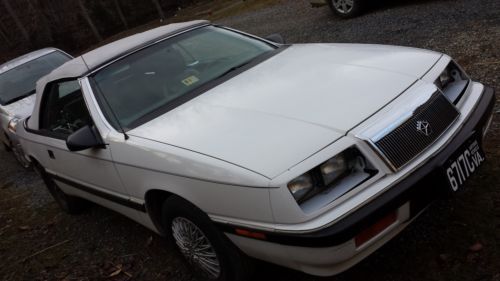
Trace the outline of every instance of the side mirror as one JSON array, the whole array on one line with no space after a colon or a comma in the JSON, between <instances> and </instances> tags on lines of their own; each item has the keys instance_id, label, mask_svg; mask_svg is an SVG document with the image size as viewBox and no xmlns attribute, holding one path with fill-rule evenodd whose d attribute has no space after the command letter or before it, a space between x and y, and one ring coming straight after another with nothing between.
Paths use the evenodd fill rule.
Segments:
<instances>
[{"instance_id":1,"label":"side mirror","mask_svg":"<svg viewBox=\"0 0 500 281\"><path fill-rule=\"evenodd\" d=\"M86 125L75 132L69 136L66 141L67 148L71 151L80 151L91 148L98 147L102 147L105 145L97 130L93 127Z\"/></svg>"},{"instance_id":2,"label":"side mirror","mask_svg":"<svg viewBox=\"0 0 500 281\"><path fill-rule=\"evenodd\" d=\"M273 34L272 34L265 37L266 40L271 41L275 43L281 44L285 44L285 41L281 35L277 33Z\"/></svg>"}]
</instances>

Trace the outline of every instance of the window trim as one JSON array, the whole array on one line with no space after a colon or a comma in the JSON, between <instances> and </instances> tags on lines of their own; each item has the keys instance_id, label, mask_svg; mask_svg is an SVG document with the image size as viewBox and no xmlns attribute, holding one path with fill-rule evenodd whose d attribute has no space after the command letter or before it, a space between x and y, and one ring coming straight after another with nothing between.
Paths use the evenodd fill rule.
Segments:
<instances>
[{"instance_id":1,"label":"window trim","mask_svg":"<svg viewBox=\"0 0 500 281\"><path fill-rule=\"evenodd\" d=\"M61 140L66 141L69 135L64 136L55 132L42 128L42 123L44 118L44 114L48 97L50 94L53 84L61 83L71 81L76 81L79 85L82 96L85 102L85 106L88 112L91 121L90 125L95 126L95 121L94 121L87 103L80 81L80 77L67 77L60 79L51 81L45 85L40 102L40 107L38 123L38 128L37 130L29 128L26 123L24 126L27 132L43 136ZM26 120L30 119L28 117Z\"/></svg>"}]
</instances>

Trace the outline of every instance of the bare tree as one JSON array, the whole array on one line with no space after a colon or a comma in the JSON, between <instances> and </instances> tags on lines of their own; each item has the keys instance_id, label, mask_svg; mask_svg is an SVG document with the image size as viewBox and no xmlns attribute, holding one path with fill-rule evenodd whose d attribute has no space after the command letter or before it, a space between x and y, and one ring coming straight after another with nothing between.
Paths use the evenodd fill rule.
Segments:
<instances>
[{"instance_id":1,"label":"bare tree","mask_svg":"<svg viewBox=\"0 0 500 281\"><path fill-rule=\"evenodd\" d=\"M78 3L84 17L98 41L102 41L102 37L99 32L97 28L93 22L87 10L84 5L83 1L82 0L78 0ZM3 0L5 1L7 0Z\"/></svg>"},{"instance_id":2,"label":"bare tree","mask_svg":"<svg viewBox=\"0 0 500 281\"><path fill-rule=\"evenodd\" d=\"M162 21L165 20L165 16L160 4L158 0L152 0L159 14L160 18Z\"/></svg>"},{"instance_id":3,"label":"bare tree","mask_svg":"<svg viewBox=\"0 0 500 281\"><path fill-rule=\"evenodd\" d=\"M44 43L51 43L54 41L50 24L46 13L41 4L42 0L27 0L28 5L27 6L28 9L24 12L32 18L29 20L33 23L30 26L33 33L32 40L35 40L39 37L41 37Z\"/></svg>"},{"instance_id":4,"label":"bare tree","mask_svg":"<svg viewBox=\"0 0 500 281\"><path fill-rule=\"evenodd\" d=\"M0 35L4 41L5 41L7 46L11 46L11 42L4 30L5 30L1 22L0 23Z\"/></svg>"},{"instance_id":5,"label":"bare tree","mask_svg":"<svg viewBox=\"0 0 500 281\"><path fill-rule=\"evenodd\" d=\"M3 0L3 3L7 11L14 21L17 27L21 32L22 35L26 41L29 41L30 39L29 35L27 31L24 27L16 13L14 11L8 0Z\"/></svg>"},{"instance_id":6,"label":"bare tree","mask_svg":"<svg viewBox=\"0 0 500 281\"><path fill-rule=\"evenodd\" d=\"M124 15L121 7L118 0L113 0L114 2L115 7L120 18L122 22L126 29L129 29L128 24Z\"/></svg>"}]
</instances>

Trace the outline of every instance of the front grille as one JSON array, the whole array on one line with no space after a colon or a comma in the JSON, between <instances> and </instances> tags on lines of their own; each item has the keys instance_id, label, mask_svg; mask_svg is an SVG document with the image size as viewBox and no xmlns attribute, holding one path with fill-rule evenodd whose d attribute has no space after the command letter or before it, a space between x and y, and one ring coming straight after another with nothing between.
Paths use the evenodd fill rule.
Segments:
<instances>
[{"instance_id":1,"label":"front grille","mask_svg":"<svg viewBox=\"0 0 500 281\"><path fill-rule=\"evenodd\" d=\"M392 165L395 169L399 169L417 156L441 136L456 119L459 115L459 113L453 104L450 103L447 98L440 94L435 94L427 102L416 109L413 113L412 117L395 129L380 139L374 142L376 146Z\"/></svg>"}]
</instances>

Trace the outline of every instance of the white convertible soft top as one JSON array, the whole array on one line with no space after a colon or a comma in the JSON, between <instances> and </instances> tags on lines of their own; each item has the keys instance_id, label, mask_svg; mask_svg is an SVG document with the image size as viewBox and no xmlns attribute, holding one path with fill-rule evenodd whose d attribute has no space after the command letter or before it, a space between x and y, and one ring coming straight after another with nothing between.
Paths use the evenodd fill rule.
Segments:
<instances>
[{"instance_id":1,"label":"white convertible soft top","mask_svg":"<svg viewBox=\"0 0 500 281\"><path fill-rule=\"evenodd\" d=\"M57 51L61 51L60 50L53 48L45 48L43 49L37 50L21 56L4 63L0 65L0 74L10 70L25 63L33 60L43 56L50 53Z\"/></svg>"},{"instance_id":2,"label":"white convertible soft top","mask_svg":"<svg viewBox=\"0 0 500 281\"><path fill-rule=\"evenodd\" d=\"M169 24L124 38L105 45L88 52L65 63L37 81L36 90L36 101L33 113L28 122L28 128L37 130L39 127L39 113L41 97L46 85L53 81L69 78L77 78L82 76L94 69L122 55L124 55L148 43L196 27L210 24L210 21L201 20Z\"/></svg>"}]
</instances>

